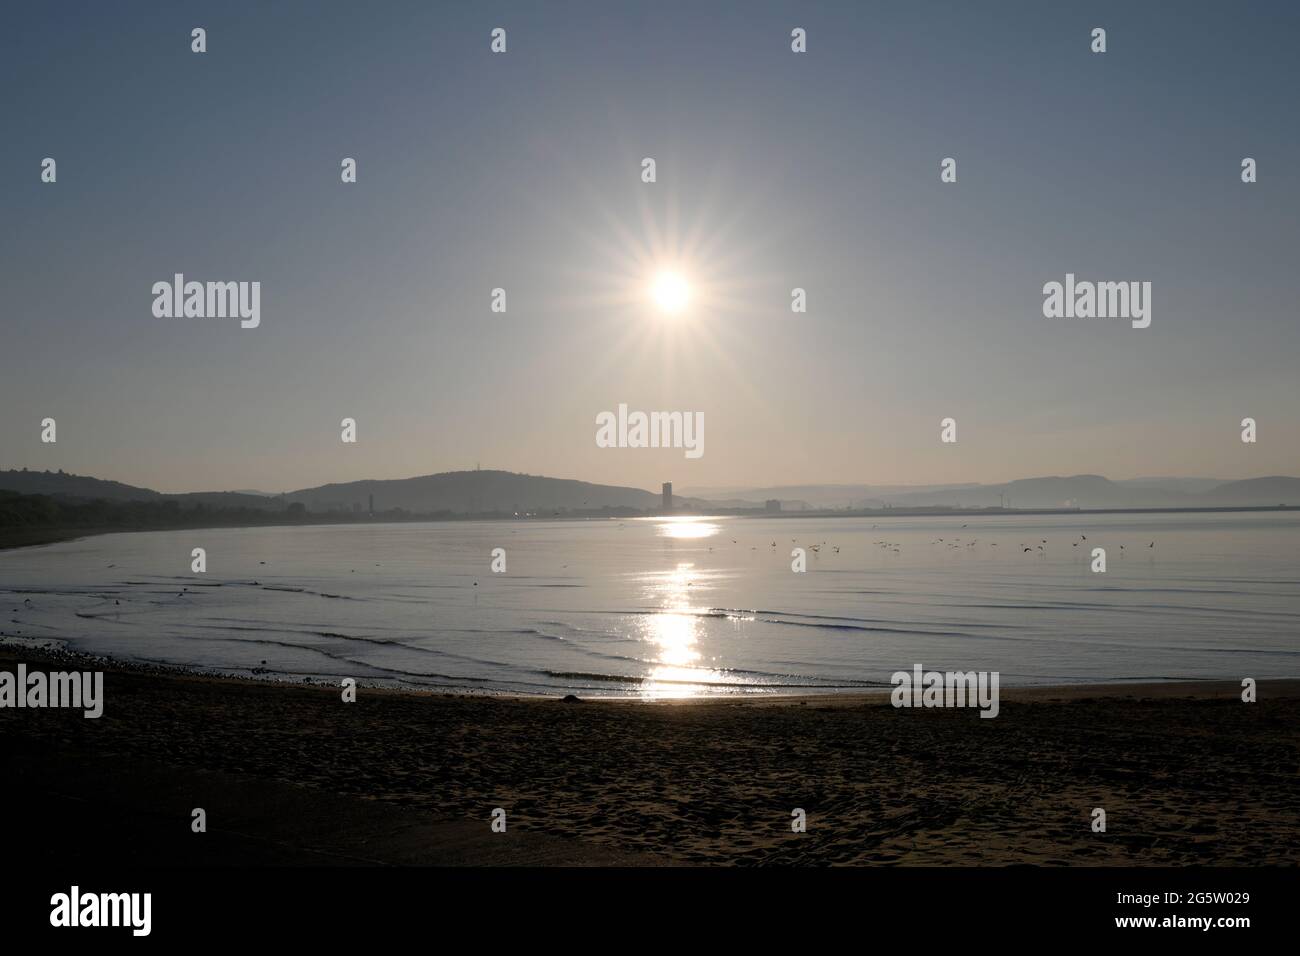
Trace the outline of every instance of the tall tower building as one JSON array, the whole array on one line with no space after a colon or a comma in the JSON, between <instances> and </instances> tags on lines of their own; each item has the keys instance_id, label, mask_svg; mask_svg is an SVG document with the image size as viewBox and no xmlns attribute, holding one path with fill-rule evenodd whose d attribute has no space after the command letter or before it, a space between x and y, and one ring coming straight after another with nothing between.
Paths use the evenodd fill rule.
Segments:
<instances>
[{"instance_id":1,"label":"tall tower building","mask_svg":"<svg viewBox=\"0 0 1300 956\"><path fill-rule=\"evenodd\" d=\"M672 501L673 497L672 486L672 482L665 482L662 486L662 509L666 512L671 511L673 506Z\"/></svg>"}]
</instances>

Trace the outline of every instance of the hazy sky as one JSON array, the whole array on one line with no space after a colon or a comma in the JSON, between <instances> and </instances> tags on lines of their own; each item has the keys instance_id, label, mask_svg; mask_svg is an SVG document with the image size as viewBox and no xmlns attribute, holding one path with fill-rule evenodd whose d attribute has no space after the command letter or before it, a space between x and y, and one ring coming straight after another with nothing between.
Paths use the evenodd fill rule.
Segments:
<instances>
[{"instance_id":1,"label":"hazy sky","mask_svg":"<svg viewBox=\"0 0 1300 956\"><path fill-rule=\"evenodd\" d=\"M482 466L635 486L992 481L1047 474L1256 476L1300 472L1300 324L1294 292L1300 235L1295 50L1300 7L1282 3L593 3L26 3L7 10L0 48L0 264L0 467L58 468L167 490L282 489ZM1151 281L1152 326L1140 331L1121 319L1045 319L1042 286L1070 272L1082 279ZM261 281L261 327L244 330L235 319L154 318L151 286L179 271L189 279ZM705 452L597 448L595 416L618 407L705 413ZM663 316L644 291L655 264L671 260L693 285L694 300L682 316ZM958 443L940 444L939 421L957 419ZM358 183L340 183L342 157L357 158ZM1258 419L1258 444L1239 441L1244 416ZM341 443L339 421L357 419L359 443ZM40 443L43 417L58 420L58 444ZM791 28L808 30L808 53L790 52ZM939 182L942 158L958 160L957 184ZM508 53L490 53L490 30L507 29ZM790 312L792 287L807 289L808 313ZM208 53L189 51L194 26L208 30ZM1094 26L1108 30L1106 54L1089 52ZM1258 160L1258 183L1240 182L1244 156ZM656 158L658 182L641 183L641 158ZM508 312L489 311L492 288L506 288ZM57 183L40 182L42 158L57 159Z\"/></svg>"}]
</instances>

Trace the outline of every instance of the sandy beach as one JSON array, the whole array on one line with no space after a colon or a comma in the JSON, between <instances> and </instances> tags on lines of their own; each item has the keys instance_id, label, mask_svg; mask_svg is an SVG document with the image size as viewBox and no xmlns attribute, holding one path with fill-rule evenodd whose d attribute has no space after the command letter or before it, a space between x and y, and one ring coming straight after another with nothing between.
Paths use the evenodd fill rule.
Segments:
<instances>
[{"instance_id":1,"label":"sandy beach","mask_svg":"<svg viewBox=\"0 0 1300 956\"><path fill-rule=\"evenodd\" d=\"M1300 863L1300 803L1294 796L1300 757L1300 681L1261 682L1258 704L1243 704L1234 683L1164 684L1004 691L999 718L982 721L974 710L894 710L885 696L647 703L414 694L361 688L357 704L344 704L337 689L166 673L102 664L107 702L99 720L66 710L0 710L0 746L8 771L3 803L22 843L72 859L160 864L495 864L1243 865ZM0 645L0 668L87 669L82 659ZM190 833L191 809L206 809L208 833ZM490 815L499 806L507 812L507 833L491 833ZM1107 833L1091 832L1092 808L1107 810ZM807 811L807 833L791 832L792 809Z\"/></svg>"}]
</instances>

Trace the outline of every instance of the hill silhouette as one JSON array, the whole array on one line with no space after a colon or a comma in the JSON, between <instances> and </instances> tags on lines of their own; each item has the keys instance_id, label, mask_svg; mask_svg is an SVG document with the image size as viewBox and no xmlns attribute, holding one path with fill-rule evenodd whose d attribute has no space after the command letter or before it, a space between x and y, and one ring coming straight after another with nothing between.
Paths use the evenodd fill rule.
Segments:
<instances>
[{"instance_id":1,"label":"hill silhouette","mask_svg":"<svg viewBox=\"0 0 1300 956\"><path fill-rule=\"evenodd\" d=\"M280 514L295 504L314 514L371 512L435 515L546 515L560 513L654 513L661 510L661 495L644 489L494 470L457 471L398 479L372 479L325 484L274 495L219 491L170 494L113 481L61 472L0 470L0 490L77 502L171 503L183 511L198 508ZM958 484L938 486L811 485L719 489L708 497L676 495L675 508L761 510L766 499L781 499L786 509L981 508L1004 506L1020 510L1069 508L1090 509L1300 506L1300 477L1276 476L1221 482L1212 479L1158 478L1114 481L1098 474L1025 478L1000 484Z\"/></svg>"},{"instance_id":2,"label":"hill silhouette","mask_svg":"<svg viewBox=\"0 0 1300 956\"><path fill-rule=\"evenodd\" d=\"M414 512L537 514L558 511L588 511L604 509L656 510L661 504L661 496L638 488L602 485L569 479L560 479L494 470L476 470L444 473L402 479L368 480L330 484L286 493L285 498L291 502L301 502L311 511L345 510L358 506L369 510L371 495L377 512L396 508Z\"/></svg>"}]
</instances>

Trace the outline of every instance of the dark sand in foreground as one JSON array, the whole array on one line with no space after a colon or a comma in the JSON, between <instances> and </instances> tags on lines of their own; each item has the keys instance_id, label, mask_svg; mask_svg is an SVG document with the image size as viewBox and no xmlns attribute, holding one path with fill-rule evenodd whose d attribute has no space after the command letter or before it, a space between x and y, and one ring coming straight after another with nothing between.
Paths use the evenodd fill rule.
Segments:
<instances>
[{"instance_id":1,"label":"dark sand in foreground","mask_svg":"<svg viewBox=\"0 0 1300 956\"><path fill-rule=\"evenodd\" d=\"M104 717L89 721L79 711L0 710L0 755L7 769L0 803L17 843L43 855L109 865L432 863L437 864L856 864L1247 865L1300 863L1300 681L1264 682L1258 704L1242 704L1237 683L1003 691L1000 717L980 720L976 710L894 710L885 697L646 704L422 695L361 689L358 704L343 704L336 689L109 669ZM0 645L0 668L85 669L86 663ZM488 819L495 806L508 811L508 833L491 834ZM190 810L207 810L208 833L190 833ZM808 833L791 833L791 809L807 810ZM1106 808L1108 833L1090 831L1093 807Z\"/></svg>"}]
</instances>

